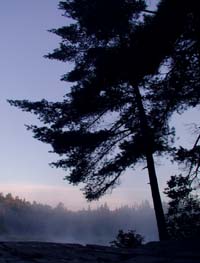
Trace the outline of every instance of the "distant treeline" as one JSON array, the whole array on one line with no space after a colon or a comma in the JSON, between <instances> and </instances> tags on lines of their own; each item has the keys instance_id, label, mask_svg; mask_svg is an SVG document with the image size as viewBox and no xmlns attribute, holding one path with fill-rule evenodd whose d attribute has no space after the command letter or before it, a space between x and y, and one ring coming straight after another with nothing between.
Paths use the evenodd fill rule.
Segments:
<instances>
[{"instance_id":1,"label":"distant treeline","mask_svg":"<svg viewBox=\"0 0 200 263\"><path fill-rule=\"evenodd\" d=\"M139 233L144 236L146 241L157 239L157 233L154 212L147 200L146 201L137 206L132 207L124 206L114 210L110 210L106 204L96 209L85 209L78 211L71 211L64 207L64 206L61 202L54 208L48 205L44 205L36 202L31 203L18 197L14 197L10 194L4 195L0 193L0 240L23 240L50 241L57 242L86 243L107 244L115 238L119 229L128 230L135 230Z\"/></svg>"}]
</instances>

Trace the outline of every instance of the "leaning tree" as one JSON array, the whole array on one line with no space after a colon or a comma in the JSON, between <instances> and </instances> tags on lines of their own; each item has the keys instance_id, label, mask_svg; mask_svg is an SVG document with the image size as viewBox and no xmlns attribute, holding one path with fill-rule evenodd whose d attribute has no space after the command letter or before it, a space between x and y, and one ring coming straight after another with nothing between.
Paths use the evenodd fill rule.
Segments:
<instances>
[{"instance_id":1,"label":"leaning tree","mask_svg":"<svg viewBox=\"0 0 200 263\"><path fill-rule=\"evenodd\" d=\"M118 183L120 175L129 167L134 167L139 161L145 161L147 166L160 239L163 240L167 238L164 215L157 181L154 163L154 155L160 155L171 150L170 142L174 132L170 129L168 123L169 118L173 112L181 107L184 87L176 83L182 82L181 70L175 60L181 61L177 55L180 50L184 51L180 45L185 31L189 32L187 20L190 13L188 1L178 1L162 0L156 11L148 11L144 0L68 0L60 2L59 7L63 10L69 24L61 28L50 30L62 38L61 45L46 57L72 63L74 68L62 77L62 80L74 83L62 101L54 103L43 100L38 102L22 101L9 101L13 105L19 107L23 110L36 114L44 125L40 127L34 125L27 127L33 131L35 138L52 145L53 151L59 155L60 159L52 165L60 167L67 171L66 179L73 184L83 183L85 196L89 200L97 199ZM195 4L194 0L189 5Z\"/></svg>"}]
</instances>

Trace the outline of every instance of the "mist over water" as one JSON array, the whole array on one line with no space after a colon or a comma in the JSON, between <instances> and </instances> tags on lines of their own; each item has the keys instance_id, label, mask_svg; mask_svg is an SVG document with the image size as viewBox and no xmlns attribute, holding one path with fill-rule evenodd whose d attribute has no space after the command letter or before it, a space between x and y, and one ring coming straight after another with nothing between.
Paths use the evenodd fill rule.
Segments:
<instances>
[{"instance_id":1,"label":"mist over water","mask_svg":"<svg viewBox=\"0 0 200 263\"><path fill-rule=\"evenodd\" d=\"M158 240L154 211L149 204L148 201L143 202L139 205L132 207L125 206L112 210L106 205L106 204L95 209L84 209L77 211L71 211L64 207L63 203L59 203L54 209L50 206L36 203L36 202L31 203L20 199L18 197L14 198L11 194L4 196L1 193L0 198L0 240L19 241L36 241L55 242L68 243L91 244L109 245L110 241L114 240L120 228L125 231L130 230L134 230L145 237L145 241Z\"/></svg>"}]
</instances>

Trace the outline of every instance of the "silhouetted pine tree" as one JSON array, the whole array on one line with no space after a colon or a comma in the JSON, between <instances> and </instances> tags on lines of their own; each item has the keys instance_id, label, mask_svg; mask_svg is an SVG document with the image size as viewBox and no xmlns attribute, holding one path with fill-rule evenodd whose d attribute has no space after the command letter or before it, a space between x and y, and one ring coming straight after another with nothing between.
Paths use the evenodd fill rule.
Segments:
<instances>
[{"instance_id":1,"label":"silhouetted pine tree","mask_svg":"<svg viewBox=\"0 0 200 263\"><path fill-rule=\"evenodd\" d=\"M154 153L159 155L170 150L169 140L173 132L168 125L168 121L173 111L198 102L194 97L200 93L197 89L199 81L199 61L192 57L190 50L196 47L198 32L194 26L198 27L199 9L195 1L176 1L164 0L160 3L156 12L147 12L145 1L139 0L68 0L60 2L59 6L64 12L64 16L71 19L69 25L50 31L62 37L62 41L59 48L47 56L48 58L73 63L74 67L70 72L63 76L62 80L74 83L71 89L62 102L55 103L44 100L39 102L19 101L11 101L12 104L37 115L45 125L41 127L33 126L27 127L33 131L35 138L52 145L54 151L63 158L52 164L57 167L61 167L67 171L66 179L73 184L84 183L84 190L86 198L90 200L97 199L118 183L120 175L129 167L134 167L140 160L145 160L147 164L160 239L167 239L165 221L159 192L153 158ZM194 75L191 70L195 72L195 87L190 85ZM189 44L188 38L192 39ZM194 68L192 62L196 63ZM167 69L166 73L162 72Z\"/></svg>"}]
</instances>

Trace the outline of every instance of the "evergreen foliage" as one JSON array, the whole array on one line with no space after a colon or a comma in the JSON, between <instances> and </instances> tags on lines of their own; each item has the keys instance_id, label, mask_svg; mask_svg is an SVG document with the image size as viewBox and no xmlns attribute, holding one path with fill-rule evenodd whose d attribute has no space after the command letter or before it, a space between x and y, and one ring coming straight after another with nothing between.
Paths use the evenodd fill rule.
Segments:
<instances>
[{"instance_id":1,"label":"evergreen foliage","mask_svg":"<svg viewBox=\"0 0 200 263\"><path fill-rule=\"evenodd\" d=\"M187 171L187 176L190 180L191 184L197 189L199 189L200 185L200 141L199 126L197 130L196 128L196 133L197 131L198 135L194 144L192 148L191 149L180 147L179 148L176 152L175 155L175 159L180 165L184 164L184 170Z\"/></svg>"},{"instance_id":2,"label":"evergreen foliage","mask_svg":"<svg viewBox=\"0 0 200 263\"><path fill-rule=\"evenodd\" d=\"M180 176L172 176L168 182L168 186L165 190L165 192L170 199L168 210L166 215L167 221L167 226L168 232L171 238L180 240L187 238L195 238L199 237L200 233L200 200L198 196L193 194L193 190L191 186L191 181L188 176L186 177Z\"/></svg>"},{"instance_id":3,"label":"evergreen foliage","mask_svg":"<svg viewBox=\"0 0 200 263\"><path fill-rule=\"evenodd\" d=\"M168 150L168 136L171 132L163 116L163 108L151 102L152 98L150 91L146 95L146 90L142 83L141 75L133 71L140 66L138 62L143 56L137 59L133 56L131 60L135 61L135 67L130 66L127 59L130 51L129 46L133 47L134 41L142 41L139 37L143 30L144 25L139 19L145 7L144 1L115 1L114 5L112 0L105 1L64 1L60 2L60 8L64 10L64 16L74 19L71 25L51 31L62 37L61 46L46 57L66 61L74 62L74 69L62 78L75 83L70 92L66 96L65 101L54 103L43 100L39 102L19 101L11 101L12 104L37 115L46 126L40 127L32 126L28 127L34 132L34 137L44 142L52 145L54 151L64 158L52 164L57 167L61 167L68 171L66 179L75 184L82 182L86 184L84 188L86 196L89 200L97 199L116 184L121 173L125 171L126 167L134 166L137 162L144 159L146 154L146 142L151 145L152 151L158 154ZM138 103L138 95L131 84L132 80L127 76L122 77L123 71L127 72L131 69L131 75L141 80L137 84L144 94L141 98L145 108L150 133L145 141L141 129L141 115ZM134 53L142 52L138 46ZM151 62L144 56L145 61ZM107 12L103 12L105 5ZM105 20L101 18L104 13ZM148 20L153 20L149 15ZM143 67L147 63L142 63Z\"/></svg>"}]
</instances>

